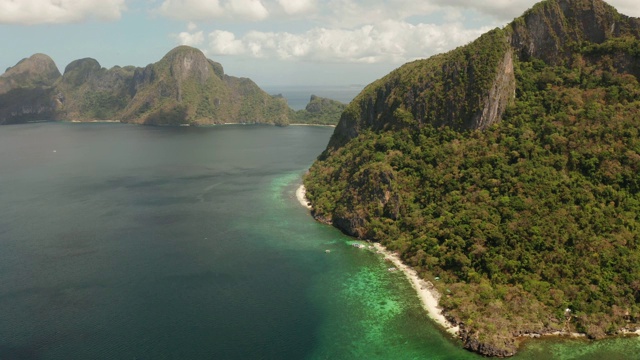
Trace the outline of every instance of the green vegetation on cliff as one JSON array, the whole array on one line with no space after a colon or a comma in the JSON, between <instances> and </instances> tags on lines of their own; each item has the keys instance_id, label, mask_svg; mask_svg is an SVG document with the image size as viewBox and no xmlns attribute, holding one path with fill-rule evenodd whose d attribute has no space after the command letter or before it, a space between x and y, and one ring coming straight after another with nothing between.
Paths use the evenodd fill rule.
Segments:
<instances>
[{"instance_id":1,"label":"green vegetation on cliff","mask_svg":"<svg viewBox=\"0 0 640 360\"><path fill-rule=\"evenodd\" d=\"M358 135L363 128L376 131L398 129L426 124L430 124L437 127L446 124L457 129L484 128L498 120L497 112L486 112L487 103L495 104L496 108L505 108L514 91L513 74L507 70L512 61L512 54L503 30L495 29L479 38L469 46L461 47L445 54L437 55L429 59L415 61L403 66L381 79L369 85L349 104L340 121L339 128L332 137L328 148L333 149L342 145ZM498 84L496 90L492 91L493 84Z\"/></svg>"},{"instance_id":2,"label":"green vegetation on cliff","mask_svg":"<svg viewBox=\"0 0 640 360\"><path fill-rule=\"evenodd\" d=\"M168 53L159 61L142 68L130 66L105 69L95 59L87 58L71 62L61 76L52 60L46 55L38 54L23 60L0 77L0 124L6 124L37 120L72 120L76 121L109 120L156 125L199 125L231 123L287 125L291 122L318 123L337 123L342 108L331 100L318 98L311 102L309 111L295 112L289 108L284 98L267 94L250 79L225 75L222 65L206 58L200 50L186 46L179 46Z\"/></svg>"},{"instance_id":3,"label":"green vegetation on cliff","mask_svg":"<svg viewBox=\"0 0 640 360\"><path fill-rule=\"evenodd\" d=\"M293 123L304 124L333 125L337 124L341 116L347 105L338 101L313 95L312 95L309 102L305 108L305 109L296 111L292 121Z\"/></svg>"},{"instance_id":4,"label":"green vegetation on cliff","mask_svg":"<svg viewBox=\"0 0 640 360\"><path fill-rule=\"evenodd\" d=\"M143 69L138 69L133 77L136 81L136 91L121 116L125 121L159 125L239 123L268 123L285 126L288 122L288 108L282 100L271 97L249 79L232 77L225 74L221 65L205 58L199 50L190 47L182 46L172 50L158 62L150 65Z\"/></svg>"},{"instance_id":5,"label":"green vegetation on cliff","mask_svg":"<svg viewBox=\"0 0 640 360\"><path fill-rule=\"evenodd\" d=\"M135 68L131 67L124 68L116 67L109 69L102 68L96 59L86 58L73 61L65 68L64 74L55 84L54 88L56 96L51 102L56 119L83 121L84 120L114 120L120 115L131 99L130 89Z\"/></svg>"},{"instance_id":6,"label":"green vegetation on cliff","mask_svg":"<svg viewBox=\"0 0 640 360\"><path fill-rule=\"evenodd\" d=\"M369 87L348 107L327 150L312 167L304 182L317 219L330 222L353 236L375 240L400 253L403 260L436 285L442 294L441 305L449 319L461 325L464 346L488 355L509 356L517 350L519 335L560 331L579 331L594 339L640 327L640 141L640 85L638 81L638 55L640 20L623 17L598 1L552 0L542 3L501 32L511 43L515 94L497 121L488 126L465 127L465 118L478 111L476 98L496 87L487 83L477 87L461 72L453 96L470 104L451 103L451 109L469 109L450 122L438 121L448 110L431 119L429 108L446 109L440 99L447 96L446 77L432 81L423 97L427 108L418 118L409 97L394 95L419 84L422 75L413 73L414 62ZM543 10L549 25L555 21L549 9L562 11L564 24L584 24L566 31L579 37L557 42L572 50L566 58L551 57L514 44L514 27L533 22ZM456 68L470 63L458 54L482 52L477 41L464 48L423 61L420 69ZM618 19L621 36L591 37L594 25L575 13L590 14L599 19ZM504 49L498 46L485 64L501 67ZM371 99L389 105L399 101L394 110L371 105ZM527 47L546 40L528 33ZM381 110L388 116L370 122ZM500 81L494 71L485 78ZM524 38L526 27L515 30Z\"/></svg>"},{"instance_id":7,"label":"green vegetation on cliff","mask_svg":"<svg viewBox=\"0 0 640 360\"><path fill-rule=\"evenodd\" d=\"M42 88L52 86L61 75L53 60L49 56L42 54L35 54L30 57L22 60L13 67L7 69L0 77L0 95L14 89Z\"/></svg>"}]
</instances>

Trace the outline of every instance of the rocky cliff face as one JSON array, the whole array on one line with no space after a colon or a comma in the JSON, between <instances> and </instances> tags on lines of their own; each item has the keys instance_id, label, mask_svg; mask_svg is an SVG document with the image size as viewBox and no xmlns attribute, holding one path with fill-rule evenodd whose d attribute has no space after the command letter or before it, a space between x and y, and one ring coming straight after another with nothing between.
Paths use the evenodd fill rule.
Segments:
<instances>
[{"instance_id":1,"label":"rocky cliff face","mask_svg":"<svg viewBox=\"0 0 640 360\"><path fill-rule=\"evenodd\" d=\"M603 1L583 0L557 0L541 2L509 25L511 31L509 38L510 44L515 50L518 56L524 59L533 58L540 59L550 64L559 64L567 61L575 51L575 47L585 42L599 44L613 38L630 37L638 38L640 34L640 19L630 17L620 14L612 7Z\"/></svg>"},{"instance_id":2,"label":"rocky cliff face","mask_svg":"<svg viewBox=\"0 0 640 360\"><path fill-rule=\"evenodd\" d=\"M56 115L56 104L53 89L37 88L16 88L4 94L0 95L0 125L21 123L28 121L35 121L45 119L53 119Z\"/></svg>"},{"instance_id":3,"label":"rocky cliff face","mask_svg":"<svg viewBox=\"0 0 640 360\"><path fill-rule=\"evenodd\" d=\"M42 54L35 54L30 57L22 60L13 67L9 68L4 74L0 75L0 94L3 94L13 89L22 88L48 87L53 85L61 75L53 60L49 56Z\"/></svg>"},{"instance_id":4,"label":"rocky cliff face","mask_svg":"<svg viewBox=\"0 0 640 360\"><path fill-rule=\"evenodd\" d=\"M37 54L22 60L13 67L9 68L5 73L0 76L0 124L6 124L52 117L55 113L56 105L53 94L54 94L53 86L61 77L60 73L52 59L45 54Z\"/></svg>"},{"instance_id":5,"label":"rocky cliff face","mask_svg":"<svg viewBox=\"0 0 640 360\"><path fill-rule=\"evenodd\" d=\"M492 82L487 94L482 98L481 103L480 110L473 114L470 122L467 127L473 129L485 129L500 120L510 101L515 96L516 84L513 65L513 52L510 48L504 55L498 64L495 78Z\"/></svg>"},{"instance_id":6,"label":"rocky cliff face","mask_svg":"<svg viewBox=\"0 0 640 360\"><path fill-rule=\"evenodd\" d=\"M208 60L201 52L195 49L184 46L181 46L171 51L161 60L170 64L170 76L180 83L190 78L192 78L200 84L205 84L211 76L215 76L212 64Z\"/></svg>"},{"instance_id":7,"label":"rocky cliff face","mask_svg":"<svg viewBox=\"0 0 640 360\"><path fill-rule=\"evenodd\" d=\"M515 81L513 69L513 52L509 45L507 36L503 30L497 29L484 35L473 43L446 54L435 56L429 59L416 61L405 65L370 85L351 103L343 114L329 145L328 151L334 150L355 137L363 131L377 131L410 127L419 127L425 124L436 126L446 125L458 129L486 128L500 119L507 105L515 94Z\"/></svg>"},{"instance_id":8,"label":"rocky cliff face","mask_svg":"<svg viewBox=\"0 0 640 360\"><path fill-rule=\"evenodd\" d=\"M206 58L200 50L185 46L181 46L172 50L159 61L144 68L126 67L103 68L95 59L87 58L74 61L67 66L63 75L54 72L55 65L46 55L36 55L20 63L0 77L0 123L15 123L39 119L60 120L119 120L127 122L160 125L232 123L267 123L281 125L288 124L291 111L284 100L270 96L249 79L241 79L225 75L222 65ZM15 88L20 88L20 93L10 91Z\"/></svg>"},{"instance_id":9,"label":"rocky cliff face","mask_svg":"<svg viewBox=\"0 0 640 360\"><path fill-rule=\"evenodd\" d=\"M89 58L72 61L65 69L62 81L67 84L74 86L80 86L85 83L90 82L96 82L102 72L102 68L96 59Z\"/></svg>"},{"instance_id":10,"label":"rocky cliff face","mask_svg":"<svg viewBox=\"0 0 640 360\"><path fill-rule=\"evenodd\" d=\"M123 121L150 124L161 124L165 125L186 123L197 124L228 123L266 123L285 125L289 120L289 109L284 100L273 97L261 90L253 81L225 75L223 68L220 64L206 58L201 51L187 46L180 46L171 51L157 63L148 66L144 69L136 70L132 86L134 95L122 114Z\"/></svg>"},{"instance_id":11,"label":"rocky cliff face","mask_svg":"<svg viewBox=\"0 0 640 360\"><path fill-rule=\"evenodd\" d=\"M602 248L623 249L637 259L638 247L627 244L620 246L610 240L616 229L594 230L588 239L556 242L570 226L568 212L576 210L574 218L582 221L588 213L577 198L549 199L564 179L571 182L563 188L591 197L597 192L589 189L617 188L633 197L636 193L637 166L626 159L636 155L636 131L638 127L638 102L640 70L640 20L624 16L601 0L547 0L538 4L503 29L495 29L466 46L432 58L408 63L366 87L345 109L326 150L304 178L308 196L317 220L330 223L351 236L378 241L399 252L404 261L420 272L441 277L442 290L449 294L440 300L450 320L460 325L464 347L489 356L507 357L516 353L521 335L538 335L561 331L583 331L591 338L601 338L640 318L621 308L636 309L638 273L617 283L618 289L631 295L627 298L610 293L608 286L591 286L586 278L599 283L599 273L629 273L625 270L612 270L604 260L590 267L584 254L575 246L601 240ZM580 306L580 316L565 321L564 304ZM598 309L592 306L589 292L598 288L598 296L608 297ZM568 266L557 272L546 272L555 263L559 253ZM539 230L553 227L561 217L558 233L539 234ZM533 239L554 245L531 247ZM545 287L536 288L528 286L543 278ZM614 197L605 197L600 204L615 204ZM618 149L620 158L610 159L613 148ZM484 290L496 291L496 296L480 295ZM614 224L617 220L612 216L603 223ZM530 209L541 214L533 221ZM625 173L632 174L629 181L623 179ZM532 186L525 195L522 187ZM589 225L579 225L580 233Z\"/></svg>"},{"instance_id":12,"label":"rocky cliff face","mask_svg":"<svg viewBox=\"0 0 640 360\"><path fill-rule=\"evenodd\" d=\"M513 59L539 59L550 64L569 63L576 48L590 44L601 44L612 39L640 37L640 20L620 14L611 6L600 0L548 0L538 4L503 29L496 29L470 44L445 54L407 64L368 86L348 107L342 116L328 147L330 153L365 131L378 131L429 124L437 127L445 125L457 129L485 129L501 119L509 102L515 95L516 84L513 69ZM640 67L636 58L627 54L621 54L613 58L613 65L621 72L640 74ZM599 55L585 56L583 60L595 62L600 60Z\"/></svg>"}]
</instances>

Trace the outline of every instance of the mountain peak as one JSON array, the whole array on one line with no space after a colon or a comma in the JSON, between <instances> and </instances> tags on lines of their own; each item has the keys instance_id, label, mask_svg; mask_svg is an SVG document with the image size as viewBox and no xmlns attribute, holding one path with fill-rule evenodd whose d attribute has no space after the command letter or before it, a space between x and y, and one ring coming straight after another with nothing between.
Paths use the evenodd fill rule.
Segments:
<instances>
[{"instance_id":1,"label":"mountain peak","mask_svg":"<svg viewBox=\"0 0 640 360\"><path fill-rule=\"evenodd\" d=\"M508 25L506 29L511 32L510 41L520 57L525 59L533 57L554 64L560 63L569 58L574 46L584 42L600 44L609 39L628 36L640 38L640 19L629 17L621 14L613 7L601 0L548 0L539 3Z\"/></svg>"},{"instance_id":2,"label":"mountain peak","mask_svg":"<svg viewBox=\"0 0 640 360\"><path fill-rule=\"evenodd\" d=\"M170 51L164 56L160 62L161 66L165 66L169 69L171 76L180 82L186 80L187 78L194 77L199 83L203 84L212 76L214 72L209 61L201 50L188 46L181 45L175 48Z\"/></svg>"},{"instance_id":3,"label":"mountain peak","mask_svg":"<svg viewBox=\"0 0 640 360\"><path fill-rule=\"evenodd\" d=\"M81 84L94 77L99 72L103 69L102 68L98 61L92 58L85 58L73 61L66 66L63 77L63 82L78 86Z\"/></svg>"},{"instance_id":4,"label":"mountain peak","mask_svg":"<svg viewBox=\"0 0 640 360\"><path fill-rule=\"evenodd\" d=\"M97 71L102 68L98 61L92 58L84 58L73 61L66 66L64 72L64 76L71 72L80 70L81 71Z\"/></svg>"},{"instance_id":5,"label":"mountain peak","mask_svg":"<svg viewBox=\"0 0 640 360\"><path fill-rule=\"evenodd\" d=\"M48 55L37 53L28 58L23 59L14 66L8 69L4 74L0 75L0 94L15 88L29 88L39 86L51 86L61 75L55 63Z\"/></svg>"},{"instance_id":6,"label":"mountain peak","mask_svg":"<svg viewBox=\"0 0 640 360\"><path fill-rule=\"evenodd\" d=\"M472 129L484 129L501 120L508 104L515 96L514 61L538 59L551 65L570 64L574 55L583 53L588 47L622 39L640 39L640 19L623 15L602 0L547 0L539 3L502 29L494 29L469 44L443 54L405 64L381 79L369 85L354 100L343 114L327 150L333 151L366 130L378 131L411 127L420 127L427 124L437 127L445 125L459 130ZM613 66L619 71L640 75L640 71L632 54L618 54ZM585 53L584 60L588 62L597 62L601 55ZM621 46L616 43L610 47Z\"/></svg>"},{"instance_id":7,"label":"mountain peak","mask_svg":"<svg viewBox=\"0 0 640 360\"><path fill-rule=\"evenodd\" d=\"M635 216L621 222L637 203L624 204L639 192L637 178L640 161L630 161L640 147L636 131L640 122L637 100L640 96L640 19L624 16L602 0L549 0L539 3L504 28L492 30L467 45L439 55L406 64L368 86L346 107L327 148L304 177L313 215L322 222L330 223L352 236L379 242L400 253L400 257L428 280L438 276L435 286L446 293L439 301L446 317L459 326L464 347L488 356L511 357L526 334L539 334L581 332L594 340L640 327L637 291L640 272L630 272L628 263L637 263L640 249L637 242L619 242L617 235L623 232L635 240L638 234ZM599 252L593 256L593 249L621 249L625 251Z\"/></svg>"}]
</instances>

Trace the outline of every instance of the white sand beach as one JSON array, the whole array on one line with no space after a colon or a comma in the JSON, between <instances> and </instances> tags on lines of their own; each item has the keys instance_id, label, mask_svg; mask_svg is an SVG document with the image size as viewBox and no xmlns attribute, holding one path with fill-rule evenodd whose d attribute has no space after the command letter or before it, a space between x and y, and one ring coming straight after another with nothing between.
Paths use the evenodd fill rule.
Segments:
<instances>
[{"instance_id":1,"label":"white sand beach","mask_svg":"<svg viewBox=\"0 0 640 360\"><path fill-rule=\"evenodd\" d=\"M446 329L446 331L454 335L457 335L459 331L459 327L452 324L442 315L440 307L438 305L438 301L441 296L431 282L426 281L419 277L416 271L403 263L397 254L393 253L380 244L378 243L374 243L375 248L394 264L396 268L402 271L410 281L413 287L417 292L425 310L427 310L429 316L435 321Z\"/></svg>"},{"instance_id":2,"label":"white sand beach","mask_svg":"<svg viewBox=\"0 0 640 360\"><path fill-rule=\"evenodd\" d=\"M431 318L448 332L453 335L459 335L459 326L455 326L442 315L442 310L438 304L441 295L432 283L421 278L415 270L403 263L397 254L390 251L385 247L377 242L373 244L379 253L383 254L385 258L392 262L396 268L404 273L417 293L422 303L423 307ZM587 336L582 333L578 333L563 331L557 331L552 333L523 335L523 337L558 336L566 336L576 338L582 338ZM303 184L296 190L296 196L301 205L308 209L312 208L306 197L306 190ZM626 335L636 335L640 336L640 328L634 331L628 330L622 330L621 332Z\"/></svg>"},{"instance_id":3,"label":"white sand beach","mask_svg":"<svg viewBox=\"0 0 640 360\"><path fill-rule=\"evenodd\" d=\"M397 254L393 253L378 243L374 243L375 248L394 264L396 268L402 271L408 279L418 294L424 308L432 319L445 328L447 332L457 336L459 331L459 327L452 324L442 315L441 310L438 305L438 301L441 296L431 282L426 281L419 277L416 271L403 263ZM301 205L309 209L312 208L306 198L306 190L303 184L296 190L296 196Z\"/></svg>"},{"instance_id":4,"label":"white sand beach","mask_svg":"<svg viewBox=\"0 0 640 360\"><path fill-rule=\"evenodd\" d=\"M309 203L306 198L306 190L304 186L305 185L300 185L296 192L296 197L302 206L303 206L310 210L312 209L311 205Z\"/></svg>"},{"instance_id":5,"label":"white sand beach","mask_svg":"<svg viewBox=\"0 0 640 360\"><path fill-rule=\"evenodd\" d=\"M288 125L291 126L309 126L326 127L330 127L335 128L336 126L337 125L319 124L306 124L296 123L292 123Z\"/></svg>"}]
</instances>

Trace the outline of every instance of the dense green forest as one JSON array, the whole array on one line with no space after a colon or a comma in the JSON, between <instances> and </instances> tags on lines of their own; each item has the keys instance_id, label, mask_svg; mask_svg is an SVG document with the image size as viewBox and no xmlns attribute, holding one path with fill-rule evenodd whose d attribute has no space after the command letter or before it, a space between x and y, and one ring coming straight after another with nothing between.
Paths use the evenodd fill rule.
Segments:
<instances>
[{"instance_id":1,"label":"dense green forest","mask_svg":"<svg viewBox=\"0 0 640 360\"><path fill-rule=\"evenodd\" d=\"M336 125L347 105L338 101L313 95L311 95L309 103L306 105L305 109L295 111L290 120L291 123L325 125Z\"/></svg>"},{"instance_id":2,"label":"dense green forest","mask_svg":"<svg viewBox=\"0 0 640 360\"><path fill-rule=\"evenodd\" d=\"M472 339L509 353L516 351L518 335L559 330L584 332L593 339L640 325L640 192L640 86L635 76L617 71L613 63L623 55L638 58L640 42L633 37L596 44L574 44L576 51L570 62L553 66L537 59L514 60L517 93L501 121L485 130L464 130L413 123L400 129L377 131L365 130L342 147L321 156L304 180L316 217L335 224L357 237L375 240L400 253L404 261L414 267L424 278L432 280L443 295L441 305L450 319L461 325ZM595 53L602 55L597 61L586 61Z\"/></svg>"}]
</instances>

